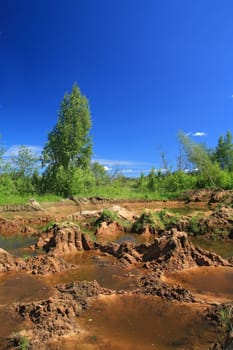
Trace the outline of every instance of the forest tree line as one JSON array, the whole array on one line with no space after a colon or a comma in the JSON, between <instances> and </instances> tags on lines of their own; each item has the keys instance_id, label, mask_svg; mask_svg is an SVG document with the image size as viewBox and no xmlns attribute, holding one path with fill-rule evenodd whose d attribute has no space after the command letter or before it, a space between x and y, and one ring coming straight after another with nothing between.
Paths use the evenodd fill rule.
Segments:
<instances>
[{"instance_id":1,"label":"forest tree line","mask_svg":"<svg viewBox=\"0 0 233 350\"><path fill-rule=\"evenodd\" d=\"M57 123L49 134L48 139L40 156L36 156L28 146L20 146L17 155L10 158L4 156L6 151L4 147L0 146L0 197L18 196L55 194L64 197L73 195L84 196L100 195L105 196L157 198L164 196L178 195L183 191L193 189L210 188L233 189L233 150L232 135L230 131L219 137L216 147L209 149L203 144L193 142L191 138L182 132L177 133L180 146L180 151L176 159L177 167L174 172L169 166L163 153L162 158L164 164L163 169L157 170L153 169L147 174L142 174L136 178L126 178L120 170L113 174L109 174L102 165L97 162L92 162L93 146L90 132L92 124L88 100L81 92L78 86L74 83L71 93L66 93L61 103Z\"/></svg>"}]
</instances>

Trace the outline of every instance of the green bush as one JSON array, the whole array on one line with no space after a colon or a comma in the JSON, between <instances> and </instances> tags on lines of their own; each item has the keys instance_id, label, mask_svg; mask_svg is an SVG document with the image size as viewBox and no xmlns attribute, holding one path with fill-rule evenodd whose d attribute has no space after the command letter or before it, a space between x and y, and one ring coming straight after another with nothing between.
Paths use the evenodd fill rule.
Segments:
<instances>
[{"instance_id":1,"label":"green bush","mask_svg":"<svg viewBox=\"0 0 233 350\"><path fill-rule=\"evenodd\" d=\"M166 210L162 210L158 212L157 213L157 214L161 222L162 222L166 229L170 229L174 227L178 222L180 219L180 215L176 214L172 214L170 213Z\"/></svg>"},{"instance_id":2,"label":"green bush","mask_svg":"<svg viewBox=\"0 0 233 350\"><path fill-rule=\"evenodd\" d=\"M147 212L143 212L140 216L134 223L132 227L132 231L137 233L141 233L147 226L149 226L152 232L155 233L156 229L164 229L164 226L158 215L157 214L150 211L145 211Z\"/></svg>"},{"instance_id":3,"label":"green bush","mask_svg":"<svg viewBox=\"0 0 233 350\"><path fill-rule=\"evenodd\" d=\"M205 223L204 224L203 218L199 215L195 216L192 216L189 221L187 228L187 230L190 234L194 236L206 234L208 230Z\"/></svg>"},{"instance_id":4,"label":"green bush","mask_svg":"<svg viewBox=\"0 0 233 350\"><path fill-rule=\"evenodd\" d=\"M96 220L95 225L96 227L101 226L99 225L103 222L106 222L107 224L118 221L119 219L117 213L115 211L107 210L109 209L104 209L102 212L101 216Z\"/></svg>"}]
</instances>

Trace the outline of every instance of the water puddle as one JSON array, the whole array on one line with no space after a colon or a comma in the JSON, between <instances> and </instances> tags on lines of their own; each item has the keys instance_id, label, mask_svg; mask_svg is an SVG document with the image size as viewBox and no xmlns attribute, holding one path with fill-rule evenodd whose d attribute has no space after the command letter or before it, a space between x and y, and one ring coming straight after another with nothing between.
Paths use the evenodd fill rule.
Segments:
<instances>
[{"instance_id":1,"label":"water puddle","mask_svg":"<svg viewBox=\"0 0 233 350\"><path fill-rule=\"evenodd\" d=\"M229 241L213 240L203 238L199 237L191 237L190 239L194 245L204 249L215 253L223 257L224 258L229 258L233 256L233 241Z\"/></svg>"},{"instance_id":2,"label":"water puddle","mask_svg":"<svg viewBox=\"0 0 233 350\"><path fill-rule=\"evenodd\" d=\"M131 290L134 286L133 282L129 275L125 273L121 267L115 264L116 259L110 256L97 255L96 252L90 252L81 252L77 254L65 257L65 260L70 263L77 265L77 269L67 271L59 273L54 274L46 277L46 282L53 286L57 284L69 283L73 281L84 281L82 280L91 281L95 280L103 287L118 290L123 289L127 290Z\"/></svg>"},{"instance_id":3,"label":"water puddle","mask_svg":"<svg viewBox=\"0 0 233 350\"><path fill-rule=\"evenodd\" d=\"M49 298L53 293L52 289L48 285L32 276L26 274L14 273L2 273L0 276L0 325L1 323L0 332L0 349L8 349L6 342L6 339L11 333L19 331L20 329L27 328L21 318L12 312L11 305L12 303L19 302L19 303L37 301Z\"/></svg>"},{"instance_id":4,"label":"water puddle","mask_svg":"<svg viewBox=\"0 0 233 350\"><path fill-rule=\"evenodd\" d=\"M0 325L1 323L0 332L0 349L4 350L7 349L8 349L7 344L6 337L10 335L11 333L15 332L21 328L22 324L23 324L21 319L18 317L13 316L11 312L6 308L4 307L0 307Z\"/></svg>"},{"instance_id":5,"label":"water puddle","mask_svg":"<svg viewBox=\"0 0 233 350\"><path fill-rule=\"evenodd\" d=\"M32 236L18 236L4 237L0 236L0 247L5 250L14 255L19 257L30 256L36 254L28 247L37 242L38 237Z\"/></svg>"},{"instance_id":6,"label":"water puddle","mask_svg":"<svg viewBox=\"0 0 233 350\"><path fill-rule=\"evenodd\" d=\"M83 349L120 350L149 350L147 349L168 350L176 349L183 350L206 350L215 340L217 336L214 329L202 317L200 311L200 306L164 302L157 298L131 295L123 295L121 296L115 296L101 297L96 300L88 311L83 314L77 321L81 329L81 336L76 341L71 338L59 343L60 349L69 350ZM54 343L49 349L58 349Z\"/></svg>"},{"instance_id":7,"label":"water puddle","mask_svg":"<svg viewBox=\"0 0 233 350\"><path fill-rule=\"evenodd\" d=\"M201 295L202 299L204 297L210 298L211 296L217 300L221 301L224 300L233 300L233 268L229 267L200 267L196 268L192 268L187 270L177 272L167 273L164 277L166 282L174 284L174 283L179 284L196 294Z\"/></svg>"},{"instance_id":8,"label":"water puddle","mask_svg":"<svg viewBox=\"0 0 233 350\"><path fill-rule=\"evenodd\" d=\"M0 306L3 305L11 304L15 302L25 302L36 301L46 299L52 295L52 291L50 287L42 281L28 274L5 273L0 275Z\"/></svg>"}]
</instances>

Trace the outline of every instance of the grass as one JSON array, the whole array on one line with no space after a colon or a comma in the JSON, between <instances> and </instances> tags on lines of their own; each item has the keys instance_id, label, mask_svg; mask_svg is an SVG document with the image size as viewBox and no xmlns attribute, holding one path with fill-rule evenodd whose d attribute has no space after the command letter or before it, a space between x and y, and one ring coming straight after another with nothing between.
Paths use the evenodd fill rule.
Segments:
<instances>
[{"instance_id":1,"label":"grass","mask_svg":"<svg viewBox=\"0 0 233 350\"><path fill-rule=\"evenodd\" d=\"M54 202L59 201L63 198L57 195L49 194L41 196L35 194L29 195L15 195L5 196L0 194L0 205L23 205L28 204L30 199L32 198L39 202Z\"/></svg>"},{"instance_id":2,"label":"grass","mask_svg":"<svg viewBox=\"0 0 233 350\"><path fill-rule=\"evenodd\" d=\"M134 222L132 230L137 233L139 233L143 231L148 224L151 227L152 231L168 229L170 229L176 225L180 217L177 213L176 215L171 214L166 210L160 210L162 211L155 212L149 211L143 212L139 218Z\"/></svg>"},{"instance_id":3,"label":"grass","mask_svg":"<svg viewBox=\"0 0 233 350\"><path fill-rule=\"evenodd\" d=\"M96 242L96 236L93 231L94 230L89 229L85 227L81 227L83 233L87 235L91 242Z\"/></svg>"},{"instance_id":4,"label":"grass","mask_svg":"<svg viewBox=\"0 0 233 350\"><path fill-rule=\"evenodd\" d=\"M50 221L50 222L46 224L46 225L41 228L41 232L44 233L51 229L56 223L55 221Z\"/></svg>"},{"instance_id":5,"label":"grass","mask_svg":"<svg viewBox=\"0 0 233 350\"><path fill-rule=\"evenodd\" d=\"M180 192L162 193L163 192L140 191L132 187L128 186L119 186L107 185L105 186L101 186L91 189L89 189L82 193L82 192L73 195L79 197L100 197L108 199L118 199L141 200L168 200L177 198L180 196ZM47 202L56 202L65 198L57 195L52 194L40 195L35 194L27 195L11 195L7 196L0 193L0 205L23 205L28 204L29 200L32 198L40 203Z\"/></svg>"},{"instance_id":6,"label":"grass","mask_svg":"<svg viewBox=\"0 0 233 350\"><path fill-rule=\"evenodd\" d=\"M103 222L110 223L118 221L118 216L116 212L106 209L104 209L100 217L96 220L95 225L96 227L101 226L99 225Z\"/></svg>"},{"instance_id":7,"label":"grass","mask_svg":"<svg viewBox=\"0 0 233 350\"><path fill-rule=\"evenodd\" d=\"M17 349L22 350L28 350L29 348L29 339L25 336L20 335L19 333L15 333L14 336L14 347L17 347Z\"/></svg>"},{"instance_id":8,"label":"grass","mask_svg":"<svg viewBox=\"0 0 233 350\"><path fill-rule=\"evenodd\" d=\"M228 304L228 305L222 307L219 312L219 315L223 325L227 332L232 332L233 330L233 306L232 304Z\"/></svg>"},{"instance_id":9,"label":"grass","mask_svg":"<svg viewBox=\"0 0 233 350\"><path fill-rule=\"evenodd\" d=\"M200 235L204 235L208 231L204 221L203 220L203 216L199 214L198 215L192 216L190 219L189 223L187 227L187 231L188 231L190 235L195 236Z\"/></svg>"},{"instance_id":10,"label":"grass","mask_svg":"<svg viewBox=\"0 0 233 350\"><path fill-rule=\"evenodd\" d=\"M138 186L136 180L125 179L125 181L121 180L116 180L102 185L85 187L81 191L77 193L73 193L73 196L80 197L100 197L108 199L115 199L148 200L168 200L177 198L181 196L181 191L171 191L169 192L162 188L153 191L146 188L142 188ZM35 193L22 195L16 194L8 194L0 193L0 205L9 204L14 204L19 205L28 203L29 199L32 198L39 202L55 202L60 200L65 197L57 195L51 194L39 195Z\"/></svg>"},{"instance_id":11,"label":"grass","mask_svg":"<svg viewBox=\"0 0 233 350\"><path fill-rule=\"evenodd\" d=\"M122 184L118 185L108 184L107 185L95 187L96 188L88 189L83 193L81 192L73 195L79 197L100 197L108 199L119 199L152 200L167 200L177 198L182 194L179 192L161 192L145 190L140 190L132 186Z\"/></svg>"},{"instance_id":12,"label":"grass","mask_svg":"<svg viewBox=\"0 0 233 350\"><path fill-rule=\"evenodd\" d=\"M158 228L163 230L164 226L159 217L157 214L151 211L144 211L140 216L134 223L132 229L133 232L140 233L148 226L154 231Z\"/></svg>"}]
</instances>

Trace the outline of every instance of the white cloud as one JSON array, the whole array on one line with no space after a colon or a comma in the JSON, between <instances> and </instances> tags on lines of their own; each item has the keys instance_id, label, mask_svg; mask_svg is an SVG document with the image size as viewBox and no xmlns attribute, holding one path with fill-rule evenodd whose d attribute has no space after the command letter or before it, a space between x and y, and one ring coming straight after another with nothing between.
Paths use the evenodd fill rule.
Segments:
<instances>
[{"instance_id":1,"label":"white cloud","mask_svg":"<svg viewBox=\"0 0 233 350\"><path fill-rule=\"evenodd\" d=\"M94 161L96 161L105 166L111 167L114 166L129 166L133 164L134 164L134 162L121 160L111 160L105 159L99 158L101 159L94 159Z\"/></svg>"},{"instance_id":2,"label":"white cloud","mask_svg":"<svg viewBox=\"0 0 233 350\"><path fill-rule=\"evenodd\" d=\"M123 171L122 169L122 173L131 173L135 172L135 170L129 169L124 169Z\"/></svg>"},{"instance_id":3,"label":"white cloud","mask_svg":"<svg viewBox=\"0 0 233 350\"><path fill-rule=\"evenodd\" d=\"M104 169L107 171L111 171L113 169L111 167L105 166L104 165Z\"/></svg>"},{"instance_id":4,"label":"white cloud","mask_svg":"<svg viewBox=\"0 0 233 350\"><path fill-rule=\"evenodd\" d=\"M196 132L192 132L194 131L186 133L187 136L192 136L197 137L205 136L209 135L205 132L200 131Z\"/></svg>"},{"instance_id":5,"label":"white cloud","mask_svg":"<svg viewBox=\"0 0 233 350\"><path fill-rule=\"evenodd\" d=\"M19 149L21 145L13 145L4 153L4 157L16 157L18 155ZM41 146L25 145L27 147L31 150L32 153L38 156L40 155L43 149L43 147Z\"/></svg>"},{"instance_id":6,"label":"white cloud","mask_svg":"<svg viewBox=\"0 0 233 350\"><path fill-rule=\"evenodd\" d=\"M111 173L118 172L122 174L126 174L129 176L139 176L142 171L146 175L154 165L153 163L142 162L138 161L119 160L115 160L103 158L98 158L96 157L91 161L95 162L95 161L99 163L103 166L104 166L105 170Z\"/></svg>"},{"instance_id":7,"label":"white cloud","mask_svg":"<svg viewBox=\"0 0 233 350\"><path fill-rule=\"evenodd\" d=\"M203 136L207 136L207 133L203 132L196 132L191 135L197 137Z\"/></svg>"}]
</instances>

